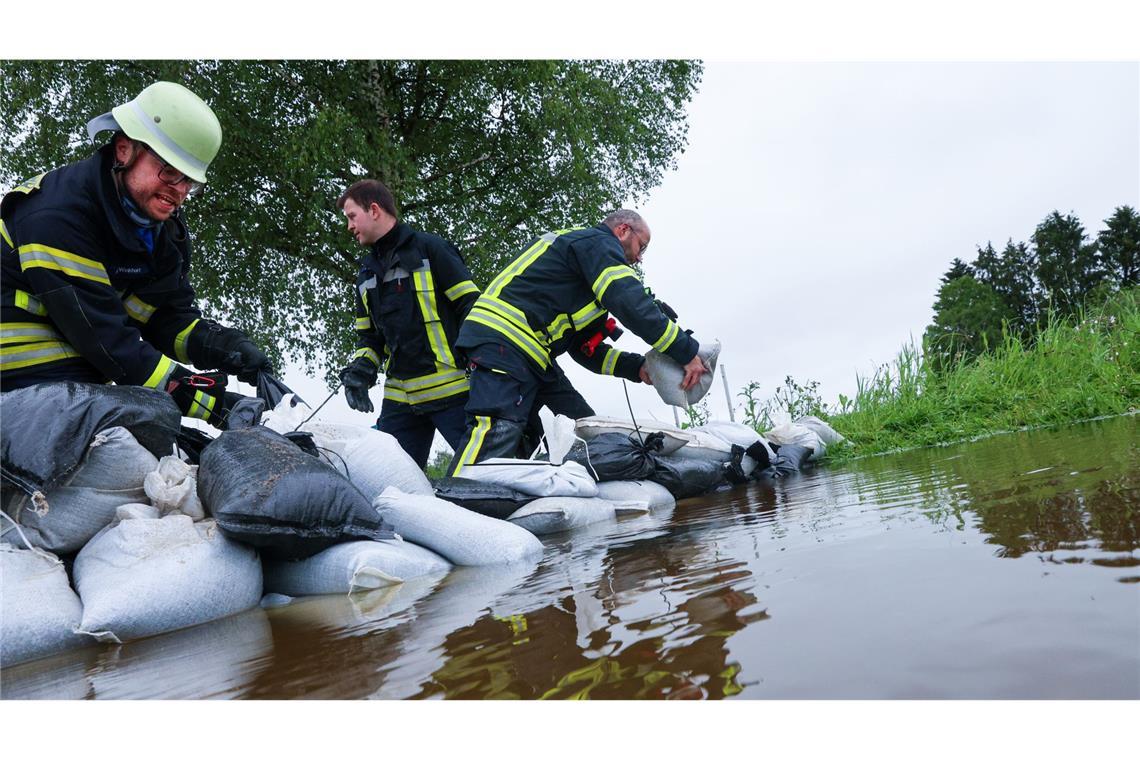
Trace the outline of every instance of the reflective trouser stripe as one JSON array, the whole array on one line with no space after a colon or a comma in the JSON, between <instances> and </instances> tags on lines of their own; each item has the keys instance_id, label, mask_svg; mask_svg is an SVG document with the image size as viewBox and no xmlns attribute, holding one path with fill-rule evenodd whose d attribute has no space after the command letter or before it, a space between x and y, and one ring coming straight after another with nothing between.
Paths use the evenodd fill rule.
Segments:
<instances>
[{"instance_id":1,"label":"reflective trouser stripe","mask_svg":"<svg viewBox=\"0 0 1140 760\"><path fill-rule=\"evenodd\" d=\"M81 357L68 343L53 341L51 342L25 343L9 347L0 348L0 369L10 370L58 361L65 359Z\"/></svg>"},{"instance_id":2,"label":"reflective trouser stripe","mask_svg":"<svg viewBox=\"0 0 1140 760\"><path fill-rule=\"evenodd\" d=\"M476 423L471 433L468 443L464 448L458 459L458 463L453 469L452 476L458 476L462 467L474 463L492 425L492 418L488 416L475 416Z\"/></svg>"},{"instance_id":3,"label":"reflective trouser stripe","mask_svg":"<svg viewBox=\"0 0 1140 760\"><path fill-rule=\"evenodd\" d=\"M161 356L155 368L143 385L150 388L165 389L166 382L177 365L173 360L165 356Z\"/></svg>"},{"instance_id":4,"label":"reflective trouser stripe","mask_svg":"<svg viewBox=\"0 0 1140 760\"><path fill-rule=\"evenodd\" d=\"M363 347L356 350L353 355L353 360L362 356L367 358L379 368L381 365L381 361L379 356L375 350L367 347Z\"/></svg>"},{"instance_id":5,"label":"reflective trouser stripe","mask_svg":"<svg viewBox=\"0 0 1140 760\"><path fill-rule=\"evenodd\" d=\"M603 374L612 376L616 367L618 359L621 353L620 351L611 348L607 353L603 361L601 369Z\"/></svg>"},{"instance_id":6,"label":"reflective trouser stripe","mask_svg":"<svg viewBox=\"0 0 1140 760\"><path fill-rule=\"evenodd\" d=\"M217 402L217 398L199 391L195 391L195 397L191 404L186 416L206 421L209 419Z\"/></svg>"},{"instance_id":7,"label":"reflective trouser stripe","mask_svg":"<svg viewBox=\"0 0 1140 760\"><path fill-rule=\"evenodd\" d=\"M603 270L591 286L598 300L601 301L606 291L611 284L616 281L628 277L632 277L636 279L637 275L628 265L621 264L609 267Z\"/></svg>"},{"instance_id":8,"label":"reflective trouser stripe","mask_svg":"<svg viewBox=\"0 0 1140 760\"><path fill-rule=\"evenodd\" d=\"M64 337L48 324L35 322L11 322L0 324L0 344L8 345L38 342L65 342Z\"/></svg>"},{"instance_id":9,"label":"reflective trouser stripe","mask_svg":"<svg viewBox=\"0 0 1140 760\"><path fill-rule=\"evenodd\" d=\"M145 324L150 320L157 308L143 301L136 296L132 295L126 298L123 302L124 307L128 315L134 319Z\"/></svg>"},{"instance_id":10,"label":"reflective trouser stripe","mask_svg":"<svg viewBox=\"0 0 1140 760\"><path fill-rule=\"evenodd\" d=\"M478 302L469 313L467 319L471 321L488 327L501 334L535 361L542 369L546 369L551 363L545 349L537 340L529 329L524 333L521 327L493 312L479 308Z\"/></svg>"},{"instance_id":11,"label":"reflective trouser stripe","mask_svg":"<svg viewBox=\"0 0 1140 760\"><path fill-rule=\"evenodd\" d=\"M455 301L470 293L478 293L479 289L472 280L465 280L445 290L445 295L450 301Z\"/></svg>"},{"instance_id":12,"label":"reflective trouser stripe","mask_svg":"<svg viewBox=\"0 0 1140 760\"><path fill-rule=\"evenodd\" d=\"M47 316L47 310L39 300L27 292L16 289L14 296L14 306L28 312L40 316Z\"/></svg>"},{"instance_id":13,"label":"reflective trouser stripe","mask_svg":"<svg viewBox=\"0 0 1140 760\"><path fill-rule=\"evenodd\" d=\"M370 330L372 325L370 317L357 317L355 323L355 329L358 331L366 331Z\"/></svg>"},{"instance_id":14,"label":"reflective trouser stripe","mask_svg":"<svg viewBox=\"0 0 1140 760\"><path fill-rule=\"evenodd\" d=\"M190 362L188 355L187 342L190 335L199 323L201 319L194 319L188 326L178 333L174 341L174 349L176 358L180 361L185 362Z\"/></svg>"},{"instance_id":15,"label":"reflective trouser stripe","mask_svg":"<svg viewBox=\"0 0 1140 760\"><path fill-rule=\"evenodd\" d=\"M678 326L674 321L669 321L667 326L661 337L653 344L653 348L661 352L666 351L674 342L680 331Z\"/></svg>"},{"instance_id":16,"label":"reflective trouser stripe","mask_svg":"<svg viewBox=\"0 0 1140 760\"><path fill-rule=\"evenodd\" d=\"M416 293L429 343L437 362L441 364L452 366L456 363L450 351L437 308L434 280L430 269L417 270L414 274Z\"/></svg>"},{"instance_id":17,"label":"reflective trouser stripe","mask_svg":"<svg viewBox=\"0 0 1140 760\"><path fill-rule=\"evenodd\" d=\"M31 268L38 267L59 271L71 276L92 280L108 286L112 285L101 263L62 250L39 244L26 244L18 248L21 270L26 271Z\"/></svg>"}]
</instances>

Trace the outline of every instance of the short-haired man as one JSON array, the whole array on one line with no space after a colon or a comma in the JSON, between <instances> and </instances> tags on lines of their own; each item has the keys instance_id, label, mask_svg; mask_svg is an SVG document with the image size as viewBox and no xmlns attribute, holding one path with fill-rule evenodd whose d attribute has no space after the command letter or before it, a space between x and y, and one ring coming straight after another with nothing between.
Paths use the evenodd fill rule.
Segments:
<instances>
[{"instance_id":1,"label":"short-haired man","mask_svg":"<svg viewBox=\"0 0 1140 760\"><path fill-rule=\"evenodd\" d=\"M568 349L574 359L593 372L649 383L643 355L619 351L603 342L593 345L589 355L573 349L606 328L610 311L632 333L685 367L682 388L692 387L707 370L698 355L698 342L664 314L631 267L642 259L650 240L650 229L638 213L622 208L594 227L553 231L539 237L492 281L476 302L460 330L457 345L469 355L472 391L467 405L467 428L452 463L451 474L460 474L463 467L493 457L514 457L536 399L566 383L554 359Z\"/></svg>"},{"instance_id":2,"label":"short-haired man","mask_svg":"<svg viewBox=\"0 0 1140 760\"><path fill-rule=\"evenodd\" d=\"M353 183L336 202L346 217L348 230L369 251L361 258L355 293L356 350L352 362L339 373L349 406L358 412L374 411L368 393L382 369L385 373L384 400L376 428L393 436L420 467L425 468L436 429L452 447L458 444L465 426L464 406L469 390L463 358L454 345L459 326L480 293L456 247L441 237L413 229L399 221L393 195L384 184L371 178Z\"/></svg>"},{"instance_id":3,"label":"short-haired man","mask_svg":"<svg viewBox=\"0 0 1140 760\"><path fill-rule=\"evenodd\" d=\"M130 101L89 122L88 133L93 142L101 131L114 130L113 138L90 157L29 179L5 195L0 203L0 334L0 386L4 391L56 380L139 385L169 392L184 414L224 429L231 408L242 396L224 391L224 382L208 387L180 362L205 370L219 369L252 384L260 371L271 369L267 357L244 333L201 317L190 280L191 244L180 207L205 184L207 167L221 148L221 125L208 105L185 87L171 82L155 82Z\"/></svg>"}]
</instances>

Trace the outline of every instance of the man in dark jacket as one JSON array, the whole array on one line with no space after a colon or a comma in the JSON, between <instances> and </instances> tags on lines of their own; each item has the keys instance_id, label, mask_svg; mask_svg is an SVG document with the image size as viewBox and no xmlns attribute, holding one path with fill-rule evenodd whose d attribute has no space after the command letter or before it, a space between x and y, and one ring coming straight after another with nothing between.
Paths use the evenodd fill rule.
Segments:
<instances>
[{"instance_id":1,"label":"man in dark jacket","mask_svg":"<svg viewBox=\"0 0 1140 760\"><path fill-rule=\"evenodd\" d=\"M630 331L684 367L683 389L692 387L707 370L698 355L698 342L664 314L631 267L640 261L651 238L648 226L637 212L623 209L610 214L599 226L553 231L540 237L498 275L476 302L460 330L457 346L468 353L471 372L471 392L467 407L467 428L453 460L451 474L461 474L462 467L493 457L514 457L536 400L567 383L554 359L568 349L575 360L597 374L613 375L633 381L649 382L642 355L618 350L603 342L590 341L588 337L606 331L610 311ZM589 341L594 344L588 356L577 349Z\"/></svg>"},{"instance_id":2,"label":"man in dark jacket","mask_svg":"<svg viewBox=\"0 0 1140 760\"><path fill-rule=\"evenodd\" d=\"M180 206L206 182L206 170L221 145L221 125L207 104L181 85L160 81L144 89L136 98L89 122L88 131L92 141L104 130L114 130L112 140L87 159L36 176L8 192L0 203L0 389L9 390L57 380L141 385L170 393L184 414L223 429L230 410L242 396L224 391L224 382L197 376L183 364L236 375L245 382L255 382L258 371L269 370L268 358L241 332L202 318L189 277L191 244Z\"/></svg>"},{"instance_id":3,"label":"man in dark jacket","mask_svg":"<svg viewBox=\"0 0 1140 760\"><path fill-rule=\"evenodd\" d=\"M337 201L346 216L348 229L359 243L371 249L363 256L355 290L356 349L353 361L340 372L349 406L360 412L374 411L368 393L382 369L385 373L384 400L376 428L393 435L422 469L426 465L436 429L452 447L457 446L465 427L464 407L469 389L463 358L454 345L459 326L480 293L456 247L440 237L419 231L399 222L392 192L380 181L368 179L353 183Z\"/></svg>"}]
</instances>

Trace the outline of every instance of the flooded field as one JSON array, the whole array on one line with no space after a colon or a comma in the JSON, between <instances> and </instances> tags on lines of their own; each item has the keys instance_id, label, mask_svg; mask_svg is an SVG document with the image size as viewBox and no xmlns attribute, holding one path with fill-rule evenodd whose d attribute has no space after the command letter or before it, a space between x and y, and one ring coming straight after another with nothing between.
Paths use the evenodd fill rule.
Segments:
<instances>
[{"instance_id":1,"label":"flooded field","mask_svg":"<svg viewBox=\"0 0 1140 760\"><path fill-rule=\"evenodd\" d=\"M518 699L925 698L1140 698L1140 417L1132 416L870 459L681 502L676 508L548 538L540 563L482 570L473 568L360 596L310 598L119 647L97 646L3 671L3 698L96 699L152 698L331 699L385 698Z\"/></svg>"}]
</instances>

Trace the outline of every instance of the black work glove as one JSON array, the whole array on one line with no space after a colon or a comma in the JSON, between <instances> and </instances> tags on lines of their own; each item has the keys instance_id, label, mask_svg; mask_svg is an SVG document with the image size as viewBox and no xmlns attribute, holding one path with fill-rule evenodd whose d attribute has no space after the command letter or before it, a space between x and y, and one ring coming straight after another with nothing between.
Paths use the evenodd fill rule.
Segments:
<instances>
[{"instance_id":1,"label":"black work glove","mask_svg":"<svg viewBox=\"0 0 1140 760\"><path fill-rule=\"evenodd\" d=\"M368 413L373 412L374 408L367 391L375 384L378 373L376 366L368 359L362 356L357 358L341 370L340 379L345 391L345 396L350 408L356 411Z\"/></svg>"},{"instance_id":2,"label":"black work glove","mask_svg":"<svg viewBox=\"0 0 1140 760\"><path fill-rule=\"evenodd\" d=\"M228 374L236 375L240 381L251 384L256 384L258 372L272 373L272 367L267 356L240 330L212 325L203 340L202 361Z\"/></svg>"}]
</instances>

